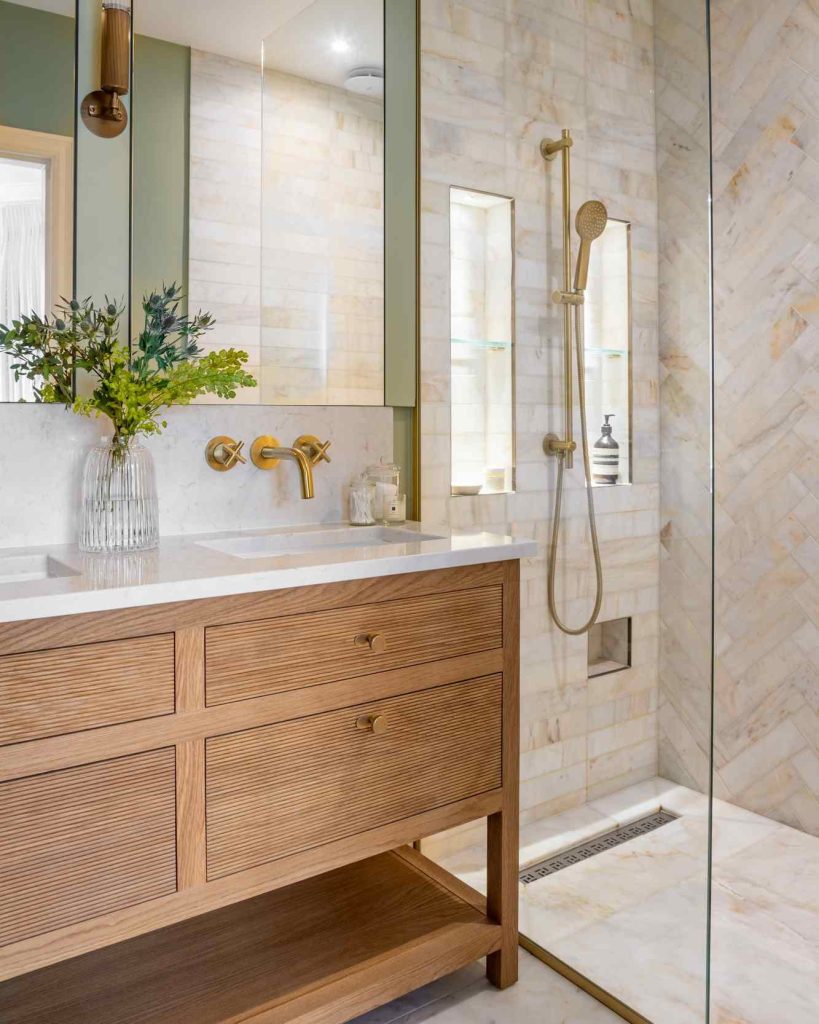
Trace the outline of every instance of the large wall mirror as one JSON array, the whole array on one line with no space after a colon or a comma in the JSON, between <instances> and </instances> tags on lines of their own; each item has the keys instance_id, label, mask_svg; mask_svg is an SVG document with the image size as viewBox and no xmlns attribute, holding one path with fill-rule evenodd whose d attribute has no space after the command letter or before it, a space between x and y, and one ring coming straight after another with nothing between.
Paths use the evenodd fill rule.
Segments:
<instances>
[{"instance_id":1,"label":"large wall mirror","mask_svg":"<svg viewBox=\"0 0 819 1024\"><path fill-rule=\"evenodd\" d=\"M183 283L191 310L207 309L218 321L208 344L244 348L259 388L242 392L236 401L269 405L381 405L390 400L386 383L385 278L385 105L389 105L392 68L384 42L407 25L406 1L394 24L390 11L400 12L399 4L376 0L134 0L133 165L134 169L132 296L136 316L141 296L170 279ZM405 177L404 196L414 201L414 166L404 167L393 158L390 173ZM396 132L415 132L414 108L399 109L395 111ZM414 36L395 49L414 62ZM414 273L411 247L397 271ZM392 344L415 345L400 326Z\"/></svg>"},{"instance_id":2,"label":"large wall mirror","mask_svg":"<svg viewBox=\"0 0 819 1024\"><path fill-rule=\"evenodd\" d=\"M12 3L0 0L0 324L8 324L31 311L44 314L63 296L71 296L73 288L73 207L75 26L74 3L62 3L58 0L31 0ZM34 384L26 379L15 380L10 358L0 353L0 401L34 401Z\"/></svg>"},{"instance_id":3,"label":"large wall mirror","mask_svg":"<svg viewBox=\"0 0 819 1024\"><path fill-rule=\"evenodd\" d=\"M417 15L413 0L79 0L0 1L0 73L10 88L0 88L0 221L22 195L44 226L25 274L37 287L24 295L3 262L10 230L0 233L0 323L28 309L51 310L58 295L122 296L129 311L131 338L141 329L141 296L173 281L183 287L189 311L208 310L217 320L208 345L245 349L258 388L240 393L237 402L270 405L414 405L415 398L417 258ZM105 72L102 9L126 11L131 50L120 97L125 130L112 135L91 131L81 102ZM62 139L67 178L58 180L56 156L23 148L7 132L35 132L41 139ZM72 148L76 121L76 203L71 203ZM10 388L6 375L0 383L0 400L26 398ZM75 267L71 262L72 220L76 210ZM55 187L68 202L55 206Z\"/></svg>"}]
</instances>

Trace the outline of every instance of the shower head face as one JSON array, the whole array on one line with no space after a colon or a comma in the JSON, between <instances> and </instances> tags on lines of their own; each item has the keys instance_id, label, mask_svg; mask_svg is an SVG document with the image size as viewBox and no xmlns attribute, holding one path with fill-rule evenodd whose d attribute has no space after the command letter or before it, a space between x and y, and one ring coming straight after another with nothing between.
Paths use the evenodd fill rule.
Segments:
<instances>
[{"instance_id":1,"label":"shower head face","mask_svg":"<svg viewBox=\"0 0 819 1024\"><path fill-rule=\"evenodd\" d=\"M603 203L597 200L591 200L584 203L579 209L576 216L576 229L582 241L593 241L599 237L605 229L608 219L607 209Z\"/></svg>"},{"instance_id":2,"label":"shower head face","mask_svg":"<svg viewBox=\"0 0 819 1024\"><path fill-rule=\"evenodd\" d=\"M575 275L574 288L578 291L584 291L587 285L589 268L589 262L592 242L601 236L605 229L608 221L607 209L603 203L597 200L591 200L584 203L577 212L575 226L581 241Z\"/></svg>"}]
</instances>

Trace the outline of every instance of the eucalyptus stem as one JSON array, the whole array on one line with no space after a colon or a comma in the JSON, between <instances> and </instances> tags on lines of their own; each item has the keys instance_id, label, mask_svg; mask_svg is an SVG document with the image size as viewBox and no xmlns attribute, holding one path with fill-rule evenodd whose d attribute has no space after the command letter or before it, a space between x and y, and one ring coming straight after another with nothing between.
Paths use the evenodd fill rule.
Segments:
<instances>
[{"instance_id":1,"label":"eucalyptus stem","mask_svg":"<svg viewBox=\"0 0 819 1024\"><path fill-rule=\"evenodd\" d=\"M96 306L91 299L62 301L52 318L31 314L0 327L0 351L9 354L15 379L32 380L37 401L63 404L82 416L105 416L112 422L114 443L120 445L139 435L160 434L167 424L159 418L161 411L175 405L186 405L205 393L232 400L239 388L256 386L254 378L243 369L248 353L230 348L204 355L196 341L214 327L212 315L200 311L192 317L180 314L183 294L175 283L143 298L144 326L133 347L119 340L120 319L125 306L105 298L104 305ZM79 369L88 372L98 381L90 398L76 397L72 383Z\"/></svg>"}]
</instances>

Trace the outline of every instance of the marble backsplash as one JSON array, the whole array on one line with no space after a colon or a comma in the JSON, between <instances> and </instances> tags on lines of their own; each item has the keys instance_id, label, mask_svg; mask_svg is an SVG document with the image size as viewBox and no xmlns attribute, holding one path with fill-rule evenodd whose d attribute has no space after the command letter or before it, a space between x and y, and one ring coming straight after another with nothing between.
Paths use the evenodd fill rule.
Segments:
<instances>
[{"instance_id":1,"label":"marble backsplash","mask_svg":"<svg viewBox=\"0 0 819 1024\"><path fill-rule=\"evenodd\" d=\"M393 415L391 408L313 407L282 408L202 405L171 410L165 434L146 441L155 458L160 504L160 526L162 535L253 529L308 522L337 522L347 518L347 486L352 476L383 457L391 456ZM0 548L77 541L81 477L85 453L105 432L102 421L89 421L57 407L0 403L0 436L4 437L0 483ZM296 467L285 462L271 472L258 471L250 462L227 473L213 472L204 461L205 446L211 437L224 433L249 445L258 434L272 434L287 446L303 432L332 440L331 462L316 469L316 498L302 501Z\"/></svg>"}]
</instances>

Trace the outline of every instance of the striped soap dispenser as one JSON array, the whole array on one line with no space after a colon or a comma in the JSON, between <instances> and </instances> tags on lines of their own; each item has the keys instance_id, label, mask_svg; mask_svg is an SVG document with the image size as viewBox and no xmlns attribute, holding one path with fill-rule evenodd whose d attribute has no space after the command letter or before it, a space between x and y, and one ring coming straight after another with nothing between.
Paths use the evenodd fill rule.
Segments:
<instances>
[{"instance_id":1,"label":"striped soap dispenser","mask_svg":"<svg viewBox=\"0 0 819 1024\"><path fill-rule=\"evenodd\" d=\"M601 485L612 485L617 484L619 476L619 445L612 435L612 428L609 421L615 414L605 414L602 429L602 435L594 445L592 455L593 483Z\"/></svg>"}]
</instances>

